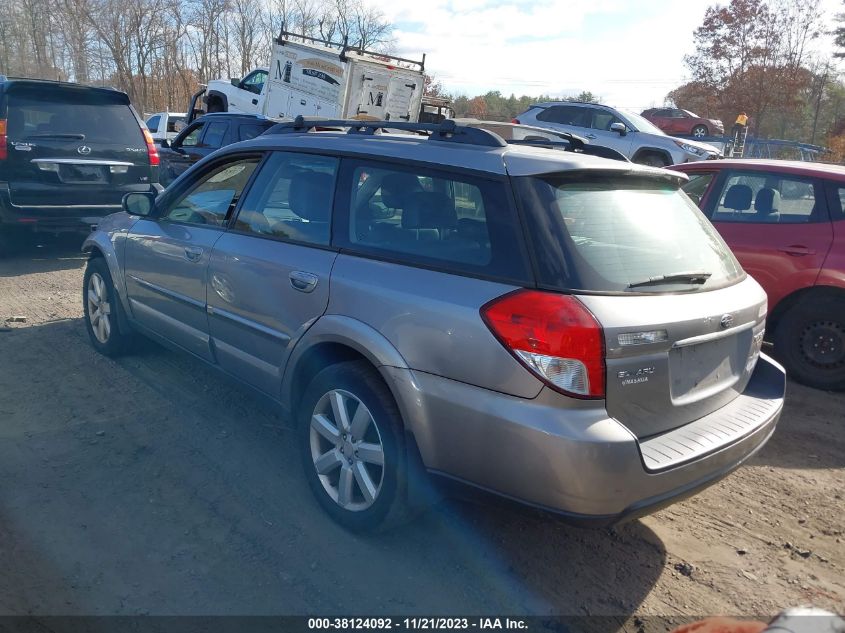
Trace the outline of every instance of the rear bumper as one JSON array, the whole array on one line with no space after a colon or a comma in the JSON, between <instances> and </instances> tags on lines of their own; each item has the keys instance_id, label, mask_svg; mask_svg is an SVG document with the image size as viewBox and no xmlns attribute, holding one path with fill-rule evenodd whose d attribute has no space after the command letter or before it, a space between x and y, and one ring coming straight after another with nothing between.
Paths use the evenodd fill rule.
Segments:
<instances>
[{"instance_id":1,"label":"rear bumper","mask_svg":"<svg viewBox=\"0 0 845 633\"><path fill-rule=\"evenodd\" d=\"M608 525L647 514L694 493L724 477L761 448L773 432L782 410L785 390L785 372L763 354L743 395L721 409L697 422L641 442L623 425L608 416L601 402L572 400L546 389L534 400L520 399L427 374L392 368L382 368L395 391L426 468L431 472L513 500L559 514L576 524ZM691 445L687 454L657 467L646 455L655 452L660 441L671 446L695 425L709 424L709 430L697 430L712 439ZM747 423L724 426L733 417Z\"/></svg>"},{"instance_id":2,"label":"rear bumper","mask_svg":"<svg viewBox=\"0 0 845 633\"><path fill-rule=\"evenodd\" d=\"M12 202L8 187L0 183L0 225L9 225L37 231L58 232L89 232L103 217L122 210L121 204L84 205L62 205L60 200L49 200L43 205L16 205ZM157 187L149 185L140 185L125 191L160 191Z\"/></svg>"}]
</instances>

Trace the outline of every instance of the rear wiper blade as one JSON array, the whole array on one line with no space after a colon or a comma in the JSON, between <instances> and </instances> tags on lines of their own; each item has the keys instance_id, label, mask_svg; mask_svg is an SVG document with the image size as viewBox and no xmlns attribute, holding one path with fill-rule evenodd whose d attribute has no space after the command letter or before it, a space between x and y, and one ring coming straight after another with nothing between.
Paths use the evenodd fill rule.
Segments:
<instances>
[{"instance_id":1,"label":"rear wiper blade","mask_svg":"<svg viewBox=\"0 0 845 633\"><path fill-rule=\"evenodd\" d=\"M55 138L59 139L80 140L85 140L85 134L63 133L41 133L39 134L30 134L25 138Z\"/></svg>"},{"instance_id":2,"label":"rear wiper blade","mask_svg":"<svg viewBox=\"0 0 845 633\"><path fill-rule=\"evenodd\" d=\"M686 282L696 284L701 284L705 283L712 273L700 271L691 271L687 272L681 272L651 277L646 280L630 283L627 288L633 288L670 282Z\"/></svg>"}]
</instances>

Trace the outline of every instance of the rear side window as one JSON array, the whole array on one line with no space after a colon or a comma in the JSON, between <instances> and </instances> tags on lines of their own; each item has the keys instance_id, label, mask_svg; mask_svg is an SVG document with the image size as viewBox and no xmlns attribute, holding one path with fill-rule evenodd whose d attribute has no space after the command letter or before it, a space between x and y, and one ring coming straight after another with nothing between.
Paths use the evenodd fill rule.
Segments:
<instances>
[{"instance_id":1,"label":"rear side window","mask_svg":"<svg viewBox=\"0 0 845 633\"><path fill-rule=\"evenodd\" d=\"M87 143L102 143L138 146L146 146L140 126L128 104L118 102L107 95L92 92L70 90L66 91L45 91L42 95L28 92L13 92L9 94L7 121L9 138L20 140L32 140L40 138L66 138Z\"/></svg>"},{"instance_id":2,"label":"rear side window","mask_svg":"<svg viewBox=\"0 0 845 633\"><path fill-rule=\"evenodd\" d=\"M258 136L264 132L269 126L257 124L241 124L238 128L238 136L240 141L249 140Z\"/></svg>"},{"instance_id":3,"label":"rear side window","mask_svg":"<svg viewBox=\"0 0 845 633\"><path fill-rule=\"evenodd\" d=\"M150 132L156 133L158 130L161 118L160 116L153 116L146 121L146 124Z\"/></svg>"},{"instance_id":4,"label":"rear side window","mask_svg":"<svg viewBox=\"0 0 845 633\"><path fill-rule=\"evenodd\" d=\"M575 106L551 106L543 110L537 114L537 120L567 125L571 125L581 127L589 127L590 119L587 108Z\"/></svg>"},{"instance_id":5,"label":"rear side window","mask_svg":"<svg viewBox=\"0 0 845 633\"><path fill-rule=\"evenodd\" d=\"M607 292L666 292L707 290L725 286L741 278L743 273L735 258L712 226L690 200L676 187L653 180L613 176L574 180L570 177L547 176L516 179L531 237L541 285L556 289ZM677 279L680 274L696 273L696 278ZM661 280L675 275L675 280Z\"/></svg>"},{"instance_id":6,"label":"rear side window","mask_svg":"<svg viewBox=\"0 0 845 633\"><path fill-rule=\"evenodd\" d=\"M328 245L330 240L330 221L338 159L325 156L284 152L274 152L262 167L247 195L235 221L235 230L271 237L317 245Z\"/></svg>"},{"instance_id":7,"label":"rear side window","mask_svg":"<svg viewBox=\"0 0 845 633\"><path fill-rule=\"evenodd\" d=\"M523 282L529 277L525 258L522 254L519 225L505 183L420 167L403 167L382 163L347 161L342 182L349 211L348 224L338 229L336 242L353 250L406 264L428 266L452 272L490 276Z\"/></svg>"},{"instance_id":8,"label":"rear side window","mask_svg":"<svg viewBox=\"0 0 845 633\"><path fill-rule=\"evenodd\" d=\"M757 224L790 224L815 222L825 220L824 210L817 200L824 199L813 181L775 173L735 172L725 180L711 217L712 222L752 223Z\"/></svg>"}]
</instances>

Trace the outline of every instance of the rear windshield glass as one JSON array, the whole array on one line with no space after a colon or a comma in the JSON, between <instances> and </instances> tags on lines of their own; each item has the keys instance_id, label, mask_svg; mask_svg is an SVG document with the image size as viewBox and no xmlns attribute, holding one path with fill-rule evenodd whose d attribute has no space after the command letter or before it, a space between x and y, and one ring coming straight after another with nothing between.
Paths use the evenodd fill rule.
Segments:
<instances>
[{"instance_id":1,"label":"rear windshield glass","mask_svg":"<svg viewBox=\"0 0 845 633\"><path fill-rule=\"evenodd\" d=\"M9 97L9 105L7 119L9 138L20 140L29 140L71 137L75 140L91 143L109 143L144 147L144 142L140 126L127 104L106 100L96 93L77 94L67 90L67 94L58 92L41 95L12 93Z\"/></svg>"},{"instance_id":2,"label":"rear windshield glass","mask_svg":"<svg viewBox=\"0 0 845 633\"><path fill-rule=\"evenodd\" d=\"M619 177L577 180L565 177L544 176L517 179L535 252L540 284L551 288L605 292L668 292L709 290L731 284L744 276L739 264L713 227L689 199L675 186L650 180Z\"/></svg>"}]
</instances>

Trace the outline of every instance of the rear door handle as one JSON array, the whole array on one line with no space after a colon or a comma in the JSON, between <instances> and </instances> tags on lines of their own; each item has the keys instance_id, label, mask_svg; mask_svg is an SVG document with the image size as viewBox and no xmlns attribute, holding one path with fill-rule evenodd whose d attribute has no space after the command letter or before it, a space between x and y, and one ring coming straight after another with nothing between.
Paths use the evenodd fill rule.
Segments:
<instances>
[{"instance_id":1,"label":"rear door handle","mask_svg":"<svg viewBox=\"0 0 845 633\"><path fill-rule=\"evenodd\" d=\"M817 252L815 250L802 245L791 245L778 249L779 251L795 257L815 254Z\"/></svg>"},{"instance_id":2,"label":"rear door handle","mask_svg":"<svg viewBox=\"0 0 845 633\"><path fill-rule=\"evenodd\" d=\"M192 262L198 262L201 258L204 252L203 248L199 247L185 247L184 251L186 259Z\"/></svg>"},{"instance_id":3,"label":"rear door handle","mask_svg":"<svg viewBox=\"0 0 845 633\"><path fill-rule=\"evenodd\" d=\"M302 292L309 293L314 290L318 282L318 277L314 274L302 271L292 271L289 275L291 286L295 289Z\"/></svg>"},{"instance_id":4,"label":"rear door handle","mask_svg":"<svg viewBox=\"0 0 845 633\"><path fill-rule=\"evenodd\" d=\"M252 99L252 103L253 105L257 105L258 103L258 99L254 99L256 98Z\"/></svg>"}]
</instances>

